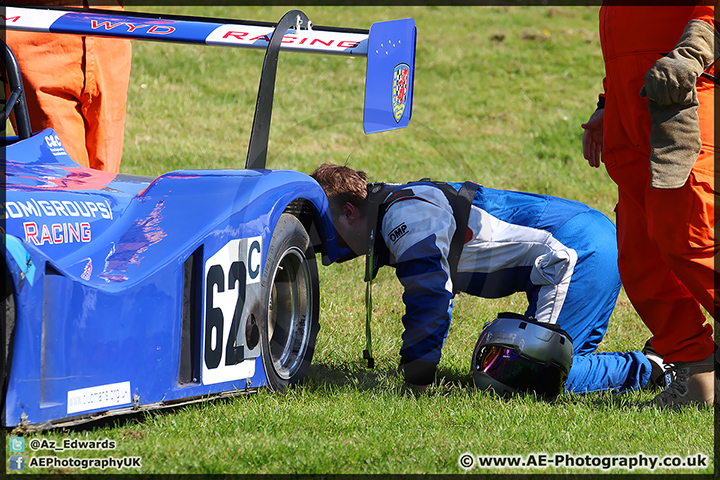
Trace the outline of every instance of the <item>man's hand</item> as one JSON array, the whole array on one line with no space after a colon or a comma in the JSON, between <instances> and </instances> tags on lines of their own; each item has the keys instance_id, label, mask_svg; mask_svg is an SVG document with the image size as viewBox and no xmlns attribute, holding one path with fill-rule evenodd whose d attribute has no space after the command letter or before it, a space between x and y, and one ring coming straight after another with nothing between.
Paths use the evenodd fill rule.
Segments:
<instances>
[{"instance_id":1,"label":"man's hand","mask_svg":"<svg viewBox=\"0 0 720 480\"><path fill-rule=\"evenodd\" d=\"M674 105L688 106L696 102L696 91L695 86L697 79L707 67L715 61L718 39L718 35L713 26L702 20L693 20L688 23L680 40L673 51L664 57L660 58L645 75L645 84L639 93L641 97L647 96L648 100L653 102L659 107Z\"/></svg>"},{"instance_id":2,"label":"man's hand","mask_svg":"<svg viewBox=\"0 0 720 480\"><path fill-rule=\"evenodd\" d=\"M647 97L659 106L678 105L688 105L693 103L696 94L695 85L698 77L702 72L697 63L665 56L659 59L645 75L645 83L640 92L641 97Z\"/></svg>"},{"instance_id":3,"label":"man's hand","mask_svg":"<svg viewBox=\"0 0 720 480\"><path fill-rule=\"evenodd\" d=\"M587 123L580 125L584 130L582 143L583 149L583 155L591 167L599 167L602 162L603 128L604 120L604 109L600 108L593 113Z\"/></svg>"}]
</instances>

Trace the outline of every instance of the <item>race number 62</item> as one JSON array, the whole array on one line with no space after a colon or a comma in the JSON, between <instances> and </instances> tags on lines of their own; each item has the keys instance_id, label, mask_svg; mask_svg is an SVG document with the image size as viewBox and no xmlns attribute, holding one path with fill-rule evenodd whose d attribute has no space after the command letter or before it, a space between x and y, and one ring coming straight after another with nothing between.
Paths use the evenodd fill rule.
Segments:
<instances>
[{"instance_id":1,"label":"race number 62","mask_svg":"<svg viewBox=\"0 0 720 480\"><path fill-rule=\"evenodd\" d=\"M262 237L232 240L206 261L205 268L205 304L203 320L202 377L203 384L209 384L251 377L254 373L254 361L245 363L244 332L241 327L243 319L247 316L247 306L252 297L259 295L262 272Z\"/></svg>"}]
</instances>

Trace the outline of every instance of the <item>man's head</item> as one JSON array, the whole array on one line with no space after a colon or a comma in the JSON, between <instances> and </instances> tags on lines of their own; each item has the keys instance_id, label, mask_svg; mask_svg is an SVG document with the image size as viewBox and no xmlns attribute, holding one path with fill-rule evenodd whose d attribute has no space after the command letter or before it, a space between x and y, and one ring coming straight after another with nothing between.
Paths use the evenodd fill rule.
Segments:
<instances>
[{"instance_id":1,"label":"man's head","mask_svg":"<svg viewBox=\"0 0 720 480\"><path fill-rule=\"evenodd\" d=\"M352 169L346 166L331 164L321 164L311 175L321 186L327 195L340 246L350 248L357 254L365 253L366 246L367 220L366 216L367 198L367 176L365 172Z\"/></svg>"},{"instance_id":2,"label":"man's head","mask_svg":"<svg viewBox=\"0 0 720 480\"><path fill-rule=\"evenodd\" d=\"M349 202L364 210L364 206L367 195L367 174L362 171L352 169L346 166L325 163L319 166L311 175L321 186L325 192L333 209L339 208L346 203Z\"/></svg>"}]
</instances>

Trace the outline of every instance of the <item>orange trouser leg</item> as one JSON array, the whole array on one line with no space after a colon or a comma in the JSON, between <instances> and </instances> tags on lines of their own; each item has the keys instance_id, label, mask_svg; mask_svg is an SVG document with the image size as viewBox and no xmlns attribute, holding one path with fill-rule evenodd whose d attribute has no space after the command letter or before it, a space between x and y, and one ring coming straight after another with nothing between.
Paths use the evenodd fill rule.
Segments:
<instances>
[{"instance_id":1,"label":"orange trouser leg","mask_svg":"<svg viewBox=\"0 0 720 480\"><path fill-rule=\"evenodd\" d=\"M131 61L131 45L129 41L105 38L95 38L87 37L85 45L86 49L86 86L83 98L83 116L87 119L86 130L86 143L90 167L97 169L115 173L119 171L123 148L126 111L126 103Z\"/></svg>"},{"instance_id":2,"label":"orange trouser leg","mask_svg":"<svg viewBox=\"0 0 720 480\"><path fill-rule=\"evenodd\" d=\"M27 32L7 31L7 41L18 60L22 75L33 132L52 127L57 133L71 158L81 165L117 173L122 155L126 101L131 59L131 46L129 41L123 40Z\"/></svg>"},{"instance_id":3,"label":"orange trouser leg","mask_svg":"<svg viewBox=\"0 0 720 480\"><path fill-rule=\"evenodd\" d=\"M29 32L7 31L7 42L17 58L21 72L32 130L36 132L46 128L53 128L58 134L69 156L79 164L89 166L87 151L85 147L85 124L81 111L79 97L84 85L84 77L81 67L83 63L83 37L68 35L64 36Z\"/></svg>"},{"instance_id":4,"label":"orange trouser leg","mask_svg":"<svg viewBox=\"0 0 720 480\"><path fill-rule=\"evenodd\" d=\"M715 263L718 251L714 228L716 222L714 207L718 199L714 176L715 160L714 137L714 83L702 77L698 84L698 99L701 105L699 110L702 144L702 149L686 184L679 189L669 190L649 189L647 194L648 218L651 235L655 238L662 253L663 257L680 279L714 318L718 307L718 300L715 282Z\"/></svg>"},{"instance_id":5,"label":"orange trouser leg","mask_svg":"<svg viewBox=\"0 0 720 480\"><path fill-rule=\"evenodd\" d=\"M649 189L648 198L649 225L666 262L680 279L714 318L718 306L714 282L715 272L715 261L717 253L711 219L714 215L714 200L718 195L702 177L691 174L690 180L682 188L671 190L663 190ZM677 227L677 219L687 218L690 229Z\"/></svg>"},{"instance_id":6,"label":"orange trouser leg","mask_svg":"<svg viewBox=\"0 0 720 480\"><path fill-rule=\"evenodd\" d=\"M642 74L636 76L636 81L618 85L608 94L605 110L605 125L603 155L609 174L618 185L617 221L620 275L627 294L641 318L654 335L653 346L669 362L703 360L713 352L712 329L706 322L698 298L702 300L713 314L714 284L714 257L717 250L711 233L714 222L713 199L717 195L710 191L702 169L712 167L713 150L708 144L686 187L672 191L660 191L649 188L649 134L650 122L646 104L637 97L643 78ZM636 59L624 58L608 66L609 74L616 67L626 73L636 67L640 73L648 70L654 60L649 57L647 66ZM702 237L703 247L692 246ZM700 211L713 212L701 218ZM700 190L706 190L702 196L697 195Z\"/></svg>"},{"instance_id":7,"label":"orange trouser leg","mask_svg":"<svg viewBox=\"0 0 720 480\"><path fill-rule=\"evenodd\" d=\"M667 362L684 361L695 361L704 359L713 352L712 329L707 324L697 299L687 284L695 286L693 282L682 282L682 275L694 279L700 276L697 268L693 267L690 259L682 259L686 264L683 270L677 269L680 258L662 252L655 237L648 235L647 215L631 192L619 185L619 198L617 214L620 275L628 295L637 312L654 335L653 347L664 356ZM669 203L679 200L677 195L667 195Z\"/></svg>"}]
</instances>

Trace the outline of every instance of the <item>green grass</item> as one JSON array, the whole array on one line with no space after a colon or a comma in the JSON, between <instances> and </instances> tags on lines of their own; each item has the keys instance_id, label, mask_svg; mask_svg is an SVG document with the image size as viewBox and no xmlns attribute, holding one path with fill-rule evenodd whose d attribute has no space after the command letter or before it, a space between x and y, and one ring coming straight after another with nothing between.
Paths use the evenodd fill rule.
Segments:
<instances>
[{"instance_id":1,"label":"green grass","mask_svg":"<svg viewBox=\"0 0 720 480\"><path fill-rule=\"evenodd\" d=\"M472 391L469 370L470 355L482 325L500 311L525 311L523 295L493 301L458 295L436 383L425 396L406 391L396 371L401 330L401 286L390 269L381 271L374 285L374 370L366 370L360 354L364 344L363 263L357 260L321 269L321 325L314 362L306 384L282 396L265 392L148 414L79 429L44 432L27 439L111 438L119 445L111 452L74 451L56 454L61 457L142 456L141 473L372 473L463 473L457 459L465 452L480 455L572 454L685 456L701 453L711 457L708 469L660 469L652 473L713 473L713 410L698 407L675 413L636 409L635 405L652 397L648 391L616 396L608 393L566 396L550 404L531 397L502 399ZM603 74L595 7L304 7L304 11L315 24L367 28L376 21L413 16L418 27L414 114L409 128L365 137L361 130L365 59L315 55L281 54L267 166L310 172L320 163L330 161L364 169L376 180L407 181L429 176L439 180L476 180L489 187L546 193L585 202L614 218L615 187L603 169L590 169L581 154L581 124L593 113ZM263 52L135 42L122 173L153 175L180 168L241 168L244 164ZM650 335L622 293L600 351L639 349ZM141 10L277 21L286 7L148 7ZM469 473L599 473L603 470L539 467L527 469L473 469ZM80 469L37 469L30 472L83 473Z\"/></svg>"},{"instance_id":2,"label":"green grass","mask_svg":"<svg viewBox=\"0 0 720 480\"><path fill-rule=\"evenodd\" d=\"M397 378L386 372L353 374L330 371L322 374L338 380L314 380L305 387L281 396L263 392L235 399L195 405L171 412L147 414L144 418L116 426L71 433L53 432L31 437L59 440L63 438L114 439L118 445L113 451L56 453L60 457L142 456L142 473L227 473L246 474L265 473L334 474L436 473L461 472L457 458L464 452L486 455L527 455L531 453L610 454L678 455L684 457L708 450L703 446L713 438L710 430L691 436L678 436L669 447L657 438L676 436L677 424L690 429L704 424L705 413L692 409L671 415L656 411L640 413L629 404L638 397L603 395L568 397L550 405L530 397L507 400L475 393L457 385L441 384L430 394L416 397L401 388ZM552 468L533 470L547 473L595 473L595 471ZM473 469L472 473L511 473L511 469ZM44 470L48 473L71 473L71 469ZM39 452L34 455L47 455L53 452Z\"/></svg>"}]
</instances>

